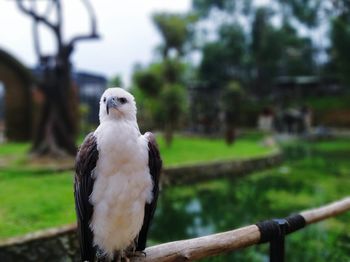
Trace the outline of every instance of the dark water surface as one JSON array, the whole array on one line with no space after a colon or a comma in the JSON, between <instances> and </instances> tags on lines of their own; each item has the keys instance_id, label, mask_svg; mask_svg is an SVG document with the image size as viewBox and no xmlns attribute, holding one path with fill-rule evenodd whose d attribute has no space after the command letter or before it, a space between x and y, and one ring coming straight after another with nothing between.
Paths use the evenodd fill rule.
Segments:
<instances>
[{"instance_id":1,"label":"dark water surface","mask_svg":"<svg viewBox=\"0 0 350 262\"><path fill-rule=\"evenodd\" d=\"M183 186L169 187L162 191L150 238L154 244L195 237L233 229L267 219L286 216L292 213L318 206L348 196L350 189L350 150L337 150L335 146L332 150L324 149L317 150L317 143L299 142L293 146L285 147L286 160L283 165L270 170L255 173L247 177L234 180L224 179ZM286 261L350 261L350 214L346 214L308 227L287 237L286 246ZM206 259L205 261L268 261L268 245L264 244L240 250L226 255Z\"/></svg>"}]
</instances>

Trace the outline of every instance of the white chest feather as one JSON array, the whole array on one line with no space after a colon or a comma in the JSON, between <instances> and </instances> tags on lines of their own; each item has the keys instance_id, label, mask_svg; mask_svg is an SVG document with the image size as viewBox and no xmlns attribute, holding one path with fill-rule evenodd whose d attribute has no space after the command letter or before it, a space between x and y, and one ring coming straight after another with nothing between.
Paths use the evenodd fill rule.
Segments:
<instances>
[{"instance_id":1,"label":"white chest feather","mask_svg":"<svg viewBox=\"0 0 350 262\"><path fill-rule=\"evenodd\" d=\"M91 201L94 207L94 211L91 223L91 227L94 233L94 244L98 246L109 255L113 255L113 252L127 248L137 236L142 226L144 215L144 207L146 202L150 202L152 198L152 180L149 172L148 161L148 143L146 139L140 135L138 129L133 125L126 123L104 123L94 132L96 133L99 156L94 174L95 178L94 188L91 197Z\"/></svg>"}]
</instances>

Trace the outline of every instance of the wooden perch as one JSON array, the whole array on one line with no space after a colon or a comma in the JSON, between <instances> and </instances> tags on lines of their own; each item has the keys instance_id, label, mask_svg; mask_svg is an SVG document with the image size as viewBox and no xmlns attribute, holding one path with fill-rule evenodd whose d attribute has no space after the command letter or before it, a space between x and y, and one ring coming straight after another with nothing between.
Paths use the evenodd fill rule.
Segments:
<instances>
[{"instance_id":1,"label":"wooden perch","mask_svg":"<svg viewBox=\"0 0 350 262\"><path fill-rule=\"evenodd\" d=\"M318 222L338 215L350 210L350 197L348 197L343 199L329 204L321 207L301 212L300 214L305 218L306 224L310 224Z\"/></svg>"},{"instance_id":2,"label":"wooden perch","mask_svg":"<svg viewBox=\"0 0 350 262\"><path fill-rule=\"evenodd\" d=\"M146 258L136 258L130 260L134 262L158 262L181 261L191 261L228 252L257 244L260 240L260 231L256 225L251 225L245 227L225 232L192 239L171 242L150 247L145 250L146 254ZM317 208L301 212L300 214L304 217L307 225L321 221L338 215L350 210L350 196L336 202Z\"/></svg>"}]
</instances>

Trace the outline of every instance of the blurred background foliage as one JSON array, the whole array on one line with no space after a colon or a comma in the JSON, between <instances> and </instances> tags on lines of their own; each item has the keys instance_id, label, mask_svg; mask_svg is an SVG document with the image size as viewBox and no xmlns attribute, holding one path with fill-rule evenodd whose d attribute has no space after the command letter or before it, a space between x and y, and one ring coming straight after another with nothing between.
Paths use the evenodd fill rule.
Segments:
<instances>
[{"instance_id":1,"label":"blurred background foliage","mask_svg":"<svg viewBox=\"0 0 350 262\"><path fill-rule=\"evenodd\" d=\"M225 127L231 121L230 125L255 126L258 115L267 105L275 111L286 110L291 107L300 107L307 104L313 111L317 125L330 124L330 117L323 111L327 111L333 116L332 126L346 126L348 122L339 110L328 110L326 104L319 106L325 101L334 99L341 104L349 99L348 81L350 66L348 61L349 13L347 1L294 0L290 1L272 0L267 4L257 6L254 1L239 1L223 0L218 1L200 0L193 0L192 10L186 14L174 13L156 13L153 17L153 21L163 41L157 50L159 55L152 64L136 67L133 79L133 90L140 89L144 95L138 97L138 103L143 104L142 98L148 100L150 96L158 96L168 83L176 83L183 86L183 93L187 93L188 101L178 100L174 96L173 100L184 105L177 105L187 124L187 128L198 130L197 125L207 133L219 131L226 135ZM240 99L234 98L218 103L207 101L206 92L214 101L226 96L227 88L233 82L237 83L244 94ZM155 107L154 112L141 111L141 118L150 125L162 129L166 128L156 113L161 107ZM238 117L239 113L232 117L219 117L226 114L224 107L228 102L234 108L243 108L243 117ZM221 128L213 129L214 121L220 121ZM185 127L183 125L173 125L172 130ZM199 59L194 59L198 55Z\"/></svg>"}]
</instances>

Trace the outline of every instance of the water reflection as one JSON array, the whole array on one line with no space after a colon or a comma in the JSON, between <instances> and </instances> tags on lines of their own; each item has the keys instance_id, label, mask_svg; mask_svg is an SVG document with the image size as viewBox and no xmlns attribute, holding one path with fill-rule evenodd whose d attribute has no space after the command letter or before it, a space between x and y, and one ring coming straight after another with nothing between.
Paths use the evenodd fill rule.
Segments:
<instances>
[{"instance_id":1,"label":"water reflection","mask_svg":"<svg viewBox=\"0 0 350 262\"><path fill-rule=\"evenodd\" d=\"M225 179L185 186L170 187L163 190L150 236L154 243L165 242L195 237L228 230L257 222L268 218L283 217L293 212L322 204L347 195L350 184L349 179L350 172L349 153L330 152L325 153L314 151L304 145L297 148L288 147L286 151L287 161L280 167L235 180ZM348 244L350 238L349 215L345 215L336 219L310 227L288 237L287 255L289 261L346 261L350 256L350 248ZM260 245L219 257L208 259L208 261L268 261L267 250L267 245Z\"/></svg>"}]
</instances>

